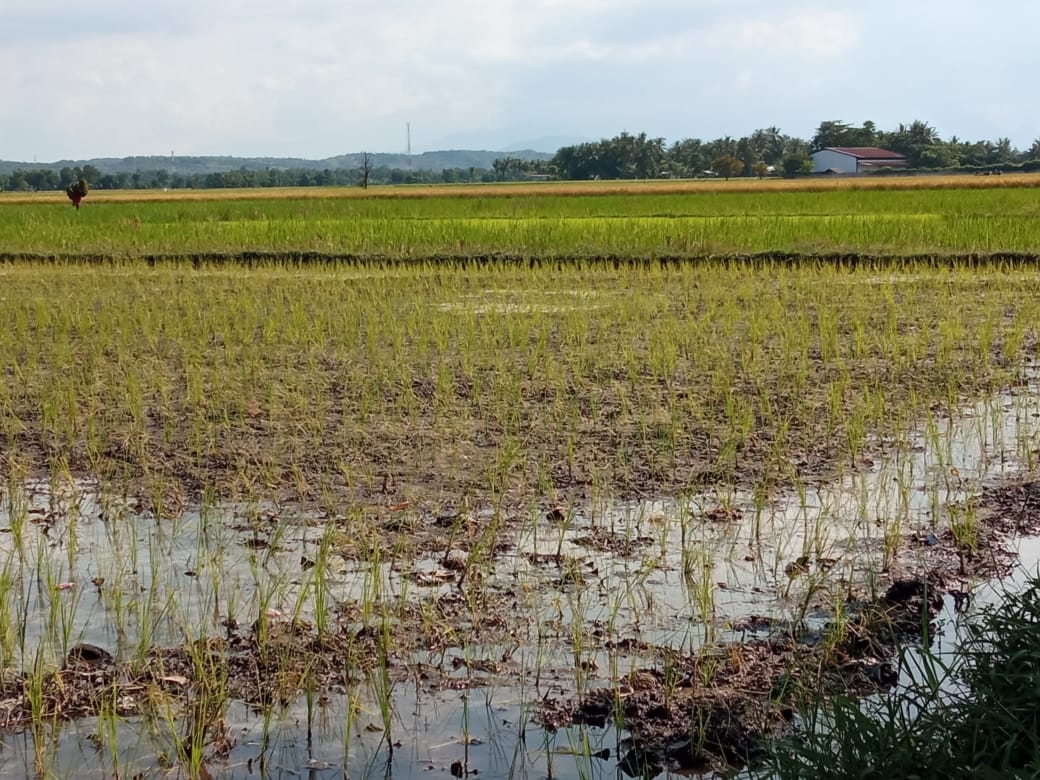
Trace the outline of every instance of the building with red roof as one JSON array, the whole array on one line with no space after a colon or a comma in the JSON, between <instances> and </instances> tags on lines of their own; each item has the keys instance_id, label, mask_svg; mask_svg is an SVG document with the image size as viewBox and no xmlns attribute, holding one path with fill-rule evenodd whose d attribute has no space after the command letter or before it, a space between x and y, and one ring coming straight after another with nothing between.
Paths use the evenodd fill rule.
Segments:
<instances>
[{"instance_id":1,"label":"building with red roof","mask_svg":"<svg viewBox=\"0 0 1040 780\"><path fill-rule=\"evenodd\" d=\"M902 168L907 166L906 156L900 153L876 147L828 147L812 153L813 173L833 173L844 174L865 173L882 168Z\"/></svg>"}]
</instances>

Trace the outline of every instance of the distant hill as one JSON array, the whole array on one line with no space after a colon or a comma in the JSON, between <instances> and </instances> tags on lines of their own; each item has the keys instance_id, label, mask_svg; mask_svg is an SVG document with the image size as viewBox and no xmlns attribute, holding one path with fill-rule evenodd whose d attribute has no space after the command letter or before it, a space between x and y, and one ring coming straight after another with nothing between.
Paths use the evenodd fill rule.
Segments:
<instances>
[{"instance_id":1,"label":"distant hill","mask_svg":"<svg viewBox=\"0 0 1040 780\"><path fill-rule=\"evenodd\" d=\"M565 147L578 145L596 140L588 137L566 136L543 136L538 138L514 142L504 146L503 150L512 155L516 154L515 150L521 150L521 154L529 150L551 149L555 151Z\"/></svg>"},{"instance_id":2,"label":"distant hill","mask_svg":"<svg viewBox=\"0 0 1040 780\"><path fill-rule=\"evenodd\" d=\"M129 173L160 170L187 175L213 173L244 169L250 170L287 169L357 169L363 157L361 152L320 159L259 157L207 156L170 157L166 156L138 156L119 158L95 158L83 160L65 160L43 163L34 162L0 161L0 174L8 174L16 170L31 170L72 168L91 165L107 174ZM528 160L547 160L553 158L551 154L526 149L517 151L458 150L432 151L413 155L372 153L372 162L375 167L436 171L458 168L491 169L495 160L506 156Z\"/></svg>"}]
</instances>

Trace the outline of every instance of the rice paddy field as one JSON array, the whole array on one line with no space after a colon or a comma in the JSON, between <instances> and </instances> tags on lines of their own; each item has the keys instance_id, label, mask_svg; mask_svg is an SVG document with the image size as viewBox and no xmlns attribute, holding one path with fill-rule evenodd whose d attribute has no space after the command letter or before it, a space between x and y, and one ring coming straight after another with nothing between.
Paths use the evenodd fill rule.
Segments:
<instances>
[{"instance_id":1,"label":"rice paddy field","mask_svg":"<svg viewBox=\"0 0 1040 780\"><path fill-rule=\"evenodd\" d=\"M920 180L884 181L852 190L848 181L766 182L754 188L743 182L689 182L616 185L593 183L445 187L387 188L362 198L357 190L319 190L299 195L293 190L167 193L90 193L89 208L80 213L68 208L62 193L0 196L0 224L6 253L66 257L235 257L247 252L277 257L286 253L338 257L413 259L501 256L519 257L652 258L751 253L782 254L841 253L903 255L1030 252L1036 249L1039 175L936 179L937 188L923 189Z\"/></svg>"},{"instance_id":2,"label":"rice paddy field","mask_svg":"<svg viewBox=\"0 0 1040 780\"><path fill-rule=\"evenodd\" d=\"M213 193L91 193L78 212L60 194L0 195L0 771L6 777L577 777L756 774L763 743L791 726L806 703L829 691L883 692L899 686L898 647L937 625L953 643L979 586L1036 557L1040 491L1033 488L1040 432L1036 358L1040 317L1040 178L1010 176L878 182L612 184Z\"/></svg>"}]
</instances>

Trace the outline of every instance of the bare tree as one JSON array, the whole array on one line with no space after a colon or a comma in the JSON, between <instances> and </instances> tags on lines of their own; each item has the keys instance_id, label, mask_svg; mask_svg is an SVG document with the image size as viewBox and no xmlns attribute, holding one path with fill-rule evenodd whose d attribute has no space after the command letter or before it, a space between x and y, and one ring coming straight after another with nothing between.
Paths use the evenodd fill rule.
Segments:
<instances>
[{"instance_id":1,"label":"bare tree","mask_svg":"<svg viewBox=\"0 0 1040 780\"><path fill-rule=\"evenodd\" d=\"M367 189L373 168L372 154L363 151L360 169L361 175L360 186L365 189Z\"/></svg>"}]
</instances>

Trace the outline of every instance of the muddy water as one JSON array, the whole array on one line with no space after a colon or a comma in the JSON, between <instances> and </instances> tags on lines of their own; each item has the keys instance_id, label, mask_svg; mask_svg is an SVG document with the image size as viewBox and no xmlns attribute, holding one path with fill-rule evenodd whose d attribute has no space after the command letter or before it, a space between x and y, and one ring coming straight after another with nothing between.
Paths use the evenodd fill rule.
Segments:
<instances>
[{"instance_id":1,"label":"muddy water","mask_svg":"<svg viewBox=\"0 0 1040 780\"><path fill-rule=\"evenodd\" d=\"M808 484L767 502L734 490L667 501L632 503L606 501L548 512L543 507L520 520L482 569L479 584L462 582L451 562L473 551L439 551L414 560L362 562L333 555L321 573L330 603L358 605L377 597L389 603L427 605L481 590L503 609L504 629L401 659L390 683L393 718L388 740L374 683L263 712L236 702L225 717L233 746L209 768L215 776L267 777L416 776L472 771L491 777L593 777L617 774L622 731L576 727L546 734L531 719L536 703L615 683L631 670L662 666L662 647L693 653L706 642L736 640L769 630L782 620L821 626L850 589L868 590L882 580L882 572L926 568L936 535L955 522L970 526L970 507L981 486L1030 466L1040 432L1037 386L1029 386L926 422L901 441L872 443L871 456L831 483ZM260 613L314 619L316 571L300 563L317 560L323 527L315 518L265 507L216 506L158 520L124 498L107 496L88 480L17 484L6 488L0 512L0 605L7 609L0 651L5 668L59 665L69 647L82 642L100 645L124 660L148 645L178 645L188 638L220 635L228 618L250 623ZM123 719L101 749L95 748L98 721L82 718L40 737L45 764L58 776L167 776L180 726L175 716L166 727L138 718ZM0 770L6 778L31 774L37 753L31 733L0 735ZM943 648L954 645L958 619L947 602ZM1024 540L1020 551L1035 569L1040 543ZM410 671L419 667L439 671L440 685ZM977 589L979 602L999 597L985 584Z\"/></svg>"}]
</instances>

